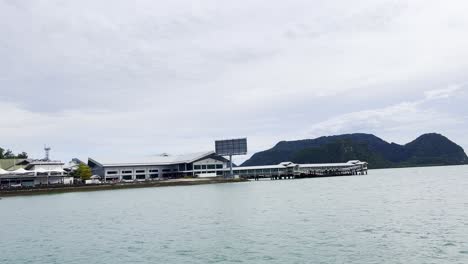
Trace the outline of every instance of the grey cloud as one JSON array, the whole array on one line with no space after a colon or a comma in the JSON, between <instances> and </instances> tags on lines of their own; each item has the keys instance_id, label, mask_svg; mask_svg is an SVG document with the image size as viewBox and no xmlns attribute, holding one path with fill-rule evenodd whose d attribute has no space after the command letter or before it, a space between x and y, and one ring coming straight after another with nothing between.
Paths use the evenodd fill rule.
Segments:
<instances>
[{"instance_id":1,"label":"grey cloud","mask_svg":"<svg viewBox=\"0 0 468 264\"><path fill-rule=\"evenodd\" d=\"M444 122L448 132L468 146L468 139L454 130L466 131L464 103L465 89L456 90L457 96L405 108L394 108L424 98L424 91L428 97L446 97L446 92L426 92L467 82L468 56L466 31L468 27L468 20L462 11L468 5L462 1L456 1L440 6L438 1L361 0L357 1L270 1L260 0L245 2L204 0L199 2L184 0L157 2L147 0L131 1L6 1L0 2L0 35L0 70L0 136L8 147L24 150L40 149L43 143L54 145L59 156L68 157L125 150L130 153L186 152L205 148L215 138L249 136L252 151L269 147L279 140L311 136L309 126L317 126L323 134L334 132L325 128L345 117L355 118L354 114L376 110L379 114L360 121L361 126L343 121L337 131L371 130L377 134L390 134L394 126L411 136L417 132L436 129L428 122L416 122L425 115L434 115ZM388 111L396 111L396 116L402 118L386 123ZM406 110L412 113L406 120L403 115Z\"/></svg>"}]
</instances>

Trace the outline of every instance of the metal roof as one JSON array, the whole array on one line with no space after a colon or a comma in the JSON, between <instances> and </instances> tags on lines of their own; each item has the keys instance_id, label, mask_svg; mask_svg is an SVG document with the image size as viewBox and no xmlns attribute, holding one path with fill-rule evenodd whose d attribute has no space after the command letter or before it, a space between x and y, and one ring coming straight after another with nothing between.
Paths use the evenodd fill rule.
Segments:
<instances>
[{"instance_id":1,"label":"metal roof","mask_svg":"<svg viewBox=\"0 0 468 264\"><path fill-rule=\"evenodd\" d=\"M290 162L283 162L279 164L275 165L252 166L234 167L233 170L246 170L267 169L276 169L293 167L298 166L304 168L309 168L336 167L349 167L355 165L359 165L366 164L366 162L364 162L353 160L354 161L349 161L345 163L326 163L304 164L297 164Z\"/></svg>"},{"instance_id":2,"label":"metal roof","mask_svg":"<svg viewBox=\"0 0 468 264\"><path fill-rule=\"evenodd\" d=\"M345 163L331 163L313 164L297 164L301 167L347 167L355 165L361 165L366 164L366 162L356 161L349 161Z\"/></svg>"},{"instance_id":3,"label":"metal roof","mask_svg":"<svg viewBox=\"0 0 468 264\"><path fill-rule=\"evenodd\" d=\"M252 166L234 167L233 166L233 170L251 170L264 169L287 168L287 166L279 165L279 164L277 165L270 165ZM225 169L228 170L229 170L229 168Z\"/></svg>"},{"instance_id":4,"label":"metal roof","mask_svg":"<svg viewBox=\"0 0 468 264\"><path fill-rule=\"evenodd\" d=\"M203 152L200 152L173 156L168 154L154 155L135 158L124 157L120 158L113 157L113 158L90 158L88 159L103 166L109 167L124 166L147 166L168 165L172 165L184 163L190 163L202 158L209 156L216 153L213 151L207 151Z\"/></svg>"},{"instance_id":5,"label":"metal roof","mask_svg":"<svg viewBox=\"0 0 468 264\"><path fill-rule=\"evenodd\" d=\"M14 170L19 168L23 168L26 166L22 165L18 165L18 163L20 163L26 159L0 159L0 168L7 170Z\"/></svg>"}]
</instances>

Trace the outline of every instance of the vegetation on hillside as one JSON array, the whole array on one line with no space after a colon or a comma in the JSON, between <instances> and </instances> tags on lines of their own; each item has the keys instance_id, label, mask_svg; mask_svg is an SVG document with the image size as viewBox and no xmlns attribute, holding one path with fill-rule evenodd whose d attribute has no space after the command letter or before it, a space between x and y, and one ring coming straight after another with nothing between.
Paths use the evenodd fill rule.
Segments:
<instances>
[{"instance_id":1,"label":"vegetation on hillside","mask_svg":"<svg viewBox=\"0 0 468 264\"><path fill-rule=\"evenodd\" d=\"M398 167L421 166L444 165L468 164L468 158L463 149L459 146L445 137L439 134L432 133L423 135L419 137L415 140L405 145L401 145L393 143L389 143L371 134L349 134L294 141L285 141L279 142L276 146L271 149L254 154L253 157L242 164L244 166L277 164L283 161L291 161L297 163L324 163L345 162L351 160L360 160L369 162L369 168L383 168Z\"/></svg>"},{"instance_id":2,"label":"vegetation on hillside","mask_svg":"<svg viewBox=\"0 0 468 264\"><path fill-rule=\"evenodd\" d=\"M366 143L356 143L351 140L338 140L338 141L330 143L317 147L308 148L296 151L291 160L296 163L329 163L346 162L350 160L359 160L366 161L373 166L378 167L388 167L393 165L390 162L377 153L371 151Z\"/></svg>"}]
</instances>

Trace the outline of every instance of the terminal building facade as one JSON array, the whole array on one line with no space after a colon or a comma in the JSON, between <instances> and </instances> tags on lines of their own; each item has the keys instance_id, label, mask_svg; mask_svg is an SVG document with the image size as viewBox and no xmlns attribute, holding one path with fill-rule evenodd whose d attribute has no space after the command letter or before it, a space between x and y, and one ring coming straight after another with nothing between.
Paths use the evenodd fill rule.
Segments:
<instances>
[{"instance_id":1,"label":"terminal building facade","mask_svg":"<svg viewBox=\"0 0 468 264\"><path fill-rule=\"evenodd\" d=\"M151 156L134 160L125 159L121 160L117 159L110 159L88 158L88 166L90 166L94 175L100 176L103 181L138 181L155 180L171 178L178 178L187 176L194 177L210 177L223 176L225 171L229 166L229 160L217 154L213 151L176 156L164 154L157 156Z\"/></svg>"}]
</instances>

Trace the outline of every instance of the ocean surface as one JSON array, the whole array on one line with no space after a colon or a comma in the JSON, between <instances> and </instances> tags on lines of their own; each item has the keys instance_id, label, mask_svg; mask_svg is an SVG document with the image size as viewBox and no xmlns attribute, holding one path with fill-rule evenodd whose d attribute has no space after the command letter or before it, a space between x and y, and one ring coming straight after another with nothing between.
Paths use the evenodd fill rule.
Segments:
<instances>
[{"instance_id":1,"label":"ocean surface","mask_svg":"<svg viewBox=\"0 0 468 264\"><path fill-rule=\"evenodd\" d=\"M375 263L412 263L416 264L443 263L468 263L468 166L370 170L369 175L292 180L270 181L190 186L118 190L2 198L0 202L0 263L65 263L72 264L111 263Z\"/></svg>"}]
</instances>

